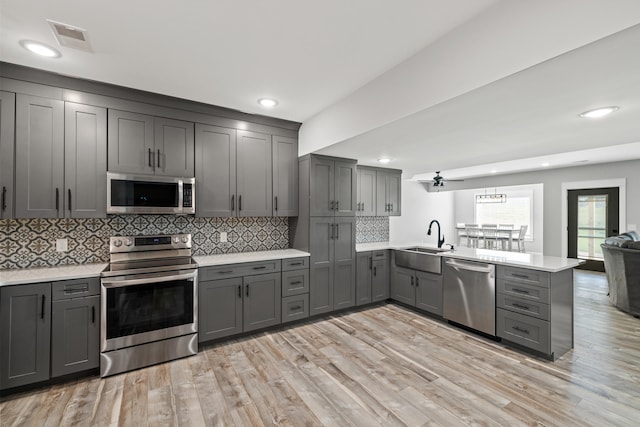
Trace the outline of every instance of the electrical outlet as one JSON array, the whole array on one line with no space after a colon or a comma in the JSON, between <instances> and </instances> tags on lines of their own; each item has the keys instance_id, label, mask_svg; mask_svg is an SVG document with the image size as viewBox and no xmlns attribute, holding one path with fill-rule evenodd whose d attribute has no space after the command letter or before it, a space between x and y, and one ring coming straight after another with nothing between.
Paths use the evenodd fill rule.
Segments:
<instances>
[{"instance_id":1,"label":"electrical outlet","mask_svg":"<svg viewBox=\"0 0 640 427\"><path fill-rule=\"evenodd\" d=\"M636 231L637 227L636 229L636 224L628 224L627 229L629 231Z\"/></svg>"},{"instance_id":2,"label":"electrical outlet","mask_svg":"<svg viewBox=\"0 0 640 427\"><path fill-rule=\"evenodd\" d=\"M220 232L220 242L223 243L228 241L228 239L227 232Z\"/></svg>"},{"instance_id":3,"label":"electrical outlet","mask_svg":"<svg viewBox=\"0 0 640 427\"><path fill-rule=\"evenodd\" d=\"M64 238L66 239L57 239L56 242L56 251L59 252L67 252L68 250L68 239Z\"/></svg>"}]
</instances>

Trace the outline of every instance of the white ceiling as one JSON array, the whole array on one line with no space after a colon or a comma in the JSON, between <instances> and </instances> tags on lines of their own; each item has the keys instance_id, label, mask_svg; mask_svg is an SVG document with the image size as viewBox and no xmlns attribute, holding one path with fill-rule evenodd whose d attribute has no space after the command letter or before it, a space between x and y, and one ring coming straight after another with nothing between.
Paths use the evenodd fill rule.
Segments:
<instances>
[{"instance_id":1,"label":"white ceiling","mask_svg":"<svg viewBox=\"0 0 640 427\"><path fill-rule=\"evenodd\" d=\"M323 153L358 159L361 164L374 165L376 159L385 155L394 159L388 166L398 168L417 178L431 177L436 169L452 177L479 176L499 167L498 173L535 168L543 157L555 167L574 164L570 159L597 161L639 158L640 138L640 25L582 47L587 39L594 40L640 22L638 0L612 0L606 3L596 0L539 0L533 3L504 0L328 0L313 2L294 0L192 0L185 2L149 0L93 2L66 0L0 0L0 60L64 74L301 122L328 123L317 118L330 109L349 120L350 114L380 111L385 100L365 93L377 79L397 85L386 88L404 96L415 112L392 122L369 120L368 128L319 151ZM515 48L519 69L549 59L512 75L514 66L501 79L473 90L459 83L474 78L474 69L437 70L440 76L461 87L456 96L425 109L413 108L410 89L389 72L404 64L404 76L419 75L422 70L413 64L445 64L448 43L468 40L472 34L481 34L474 42L485 61L499 62L508 48ZM87 30L93 53L57 46L46 18ZM42 41L62 51L61 59L43 59L30 54L17 43L23 39ZM619 105L622 109L608 118L591 122L576 117L579 112L602 105ZM545 37L556 41L562 52L578 48L551 59L535 43ZM273 110L263 110L255 101L266 96L276 97L281 104ZM348 99L355 92L370 105L363 109ZM500 25L492 39L477 30ZM493 81L485 70L478 70L479 80ZM509 40L502 36L520 31L517 39Z\"/></svg>"},{"instance_id":2,"label":"white ceiling","mask_svg":"<svg viewBox=\"0 0 640 427\"><path fill-rule=\"evenodd\" d=\"M425 46L498 0L404 0L397 2L382 0L333 0L311 1L289 0L202 0L176 1L142 0L79 1L75 0L0 0L0 60L94 80L125 86L250 112L302 122L414 54ZM93 54L58 46L45 19L52 20L87 30ZM21 39L37 40L57 48L63 55L58 59L37 58L18 45ZM264 110L256 104L260 97L276 97L280 104L275 110Z\"/></svg>"}]
</instances>

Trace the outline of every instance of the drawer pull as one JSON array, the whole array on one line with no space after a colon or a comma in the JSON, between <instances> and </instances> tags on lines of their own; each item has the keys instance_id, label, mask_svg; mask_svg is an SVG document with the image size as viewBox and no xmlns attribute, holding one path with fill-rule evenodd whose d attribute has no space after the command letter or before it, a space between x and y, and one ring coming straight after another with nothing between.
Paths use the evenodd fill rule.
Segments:
<instances>
[{"instance_id":1,"label":"drawer pull","mask_svg":"<svg viewBox=\"0 0 640 427\"><path fill-rule=\"evenodd\" d=\"M268 267L264 266L257 266L252 268L254 269L252 270L256 270L265 269Z\"/></svg>"},{"instance_id":2,"label":"drawer pull","mask_svg":"<svg viewBox=\"0 0 640 427\"><path fill-rule=\"evenodd\" d=\"M523 294L529 294L529 291L525 290L522 290L517 288L513 288L512 291L515 292Z\"/></svg>"},{"instance_id":3,"label":"drawer pull","mask_svg":"<svg viewBox=\"0 0 640 427\"><path fill-rule=\"evenodd\" d=\"M297 263L292 263L289 265L294 266L303 265L303 263L301 262L295 262Z\"/></svg>"},{"instance_id":4,"label":"drawer pull","mask_svg":"<svg viewBox=\"0 0 640 427\"><path fill-rule=\"evenodd\" d=\"M297 285L302 284L302 281L294 281L296 282L292 282L289 284L293 285Z\"/></svg>"},{"instance_id":5,"label":"drawer pull","mask_svg":"<svg viewBox=\"0 0 640 427\"><path fill-rule=\"evenodd\" d=\"M523 305L516 303L512 303L512 306L518 308L525 310L529 310L531 308L528 306Z\"/></svg>"},{"instance_id":6,"label":"drawer pull","mask_svg":"<svg viewBox=\"0 0 640 427\"><path fill-rule=\"evenodd\" d=\"M232 270L225 270L221 271L218 271L218 274L229 274L235 272Z\"/></svg>"},{"instance_id":7,"label":"drawer pull","mask_svg":"<svg viewBox=\"0 0 640 427\"><path fill-rule=\"evenodd\" d=\"M517 326L513 326L512 329L526 334L530 334L529 330L527 329L521 328Z\"/></svg>"},{"instance_id":8,"label":"drawer pull","mask_svg":"<svg viewBox=\"0 0 640 427\"><path fill-rule=\"evenodd\" d=\"M529 277L530 276L521 274L513 273L512 272L512 276L515 277L525 279L529 279Z\"/></svg>"},{"instance_id":9,"label":"drawer pull","mask_svg":"<svg viewBox=\"0 0 640 427\"><path fill-rule=\"evenodd\" d=\"M302 308L300 305L298 305L294 306L290 307L290 308L293 312L293 310L298 310Z\"/></svg>"},{"instance_id":10,"label":"drawer pull","mask_svg":"<svg viewBox=\"0 0 640 427\"><path fill-rule=\"evenodd\" d=\"M64 290L64 294L67 295L75 294L79 293L83 293L88 291L88 287L82 287L84 288L80 288L66 289Z\"/></svg>"}]
</instances>

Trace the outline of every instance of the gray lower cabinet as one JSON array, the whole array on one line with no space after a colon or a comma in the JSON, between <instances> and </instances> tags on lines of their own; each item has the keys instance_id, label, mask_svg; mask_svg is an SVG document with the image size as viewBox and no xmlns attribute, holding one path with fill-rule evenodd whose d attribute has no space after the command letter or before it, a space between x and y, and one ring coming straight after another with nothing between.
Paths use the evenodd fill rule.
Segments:
<instances>
[{"instance_id":1,"label":"gray lower cabinet","mask_svg":"<svg viewBox=\"0 0 640 427\"><path fill-rule=\"evenodd\" d=\"M309 317L309 303L310 299L309 294L310 287L309 268L309 257L300 257L298 258L283 259L282 264L282 323L285 323Z\"/></svg>"},{"instance_id":2,"label":"gray lower cabinet","mask_svg":"<svg viewBox=\"0 0 640 427\"><path fill-rule=\"evenodd\" d=\"M514 267L498 265L496 269L496 335L509 342L537 351L554 360L573 348L573 273L571 269L553 273Z\"/></svg>"},{"instance_id":3,"label":"gray lower cabinet","mask_svg":"<svg viewBox=\"0 0 640 427\"><path fill-rule=\"evenodd\" d=\"M16 172L15 187L15 218L54 218L63 217L64 210L64 101L21 94L16 96L16 133L15 168Z\"/></svg>"},{"instance_id":4,"label":"gray lower cabinet","mask_svg":"<svg viewBox=\"0 0 640 427\"><path fill-rule=\"evenodd\" d=\"M273 216L282 217L289 217L298 216L298 139L274 135L272 137L272 148L273 152L272 157L273 164L272 168L273 174Z\"/></svg>"},{"instance_id":5,"label":"gray lower cabinet","mask_svg":"<svg viewBox=\"0 0 640 427\"><path fill-rule=\"evenodd\" d=\"M51 323L51 283L40 283L26 285L0 287L0 389L6 389L38 382L49 379Z\"/></svg>"},{"instance_id":6,"label":"gray lower cabinet","mask_svg":"<svg viewBox=\"0 0 640 427\"><path fill-rule=\"evenodd\" d=\"M216 280L205 280L199 282L198 307L198 336L201 343L215 339L276 325L281 323L281 272L244 276ZM223 272L230 271L213 268L211 272ZM204 273L200 276L211 277L211 274ZM254 269L261 266L252 264ZM208 269L202 267L200 271ZM241 266L238 271L243 271Z\"/></svg>"},{"instance_id":7,"label":"gray lower cabinet","mask_svg":"<svg viewBox=\"0 0 640 427\"><path fill-rule=\"evenodd\" d=\"M194 123L158 117L131 112L110 109L108 113L109 117L108 152L108 170L113 172L190 177L194 176Z\"/></svg>"},{"instance_id":8,"label":"gray lower cabinet","mask_svg":"<svg viewBox=\"0 0 640 427\"><path fill-rule=\"evenodd\" d=\"M14 166L15 110L15 94L10 92L0 91L0 192L0 219L8 219L13 218L14 214L13 208L14 190Z\"/></svg>"},{"instance_id":9,"label":"gray lower cabinet","mask_svg":"<svg viewBox=\"0 0 640 427\"><path fill-rule=\"evenodd\" d=\"M356 265L355 246L355 218L311 217L310 222L310 314L315 315L354 306L356 297L355 292Z\"/></svg>"},{"instance_id":10,"label":"gray lower cabinet","mask_svg":"<svg viewBox=\"0 0 640 427\"><path fill-rule=\"evenodd\" d=\"M395 267L392 272L391 287L391 299L395 300L433 314L441 316L443 308L443 283L441 275L414 270L401 267Z\"/></svg>"},{"instance_id":11,"label":"gray lower cabinet","mask_svg":"<svg viewBox=\"0 0 640 427\"><path fill-rule=\"evenodd\" d=\"M356 305L362 305L374 302L383 301L389 298L389 260L387 255L387 251L358 252L357 257L356 288Z\"/></svg>"}]
</instances>

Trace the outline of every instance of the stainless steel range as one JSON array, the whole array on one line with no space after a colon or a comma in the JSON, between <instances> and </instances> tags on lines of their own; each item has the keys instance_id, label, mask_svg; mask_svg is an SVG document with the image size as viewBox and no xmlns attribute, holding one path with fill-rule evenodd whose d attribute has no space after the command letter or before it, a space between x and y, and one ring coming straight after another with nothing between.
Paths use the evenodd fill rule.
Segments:
<instances>
[{"instance_id":1,"label":"stainless steel range","mask_svg":"<svg viewBox=\"0 0 640 427\"><path fill-rule=\"evenodd\" d=\"M197 352L197 265L191 257L191 234L186 234L172 235L142 236L119 236L110 238L110 266L102 273L101 286L101 345L100 372L103 377L198 353Z\"/></svg>"}]
</instances>

